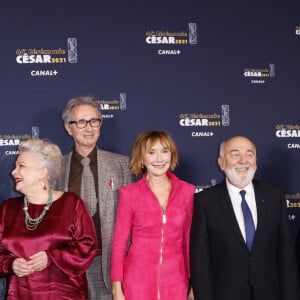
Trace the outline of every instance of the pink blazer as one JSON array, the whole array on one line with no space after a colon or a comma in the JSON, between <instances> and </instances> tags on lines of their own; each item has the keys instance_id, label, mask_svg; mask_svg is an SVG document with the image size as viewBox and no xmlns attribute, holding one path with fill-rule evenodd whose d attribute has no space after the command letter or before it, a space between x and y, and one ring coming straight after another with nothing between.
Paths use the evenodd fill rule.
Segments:
<instances>
[{"instance_id":1,"label":"pink blazer","mask_svg":"<svg viewBox=\"0 0 300 300\"><path fill-rule=\"evenodd\" d=\"M158 201L146 182L145 176L137 182L121 188L112 248L111 265L111 281L121 281L126 300L135 299L141 299L145 300L156 299L159 295L161 300L166 299L178 300L187 299L189 271L189 240L195 187L191 184L181 180L169 171L168 176L171 180L171 190L168 204L164 215ZM127 246L130 239L130 247Z\"/></svg>"}]
</instances>

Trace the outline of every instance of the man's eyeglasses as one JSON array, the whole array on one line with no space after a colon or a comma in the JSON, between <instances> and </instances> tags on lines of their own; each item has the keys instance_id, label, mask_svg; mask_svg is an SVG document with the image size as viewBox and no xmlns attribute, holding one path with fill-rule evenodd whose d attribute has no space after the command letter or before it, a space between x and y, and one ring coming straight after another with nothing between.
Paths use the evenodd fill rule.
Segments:
<instances>
[{"instance_id":1,"label":"man's eyeglasses","mask_svg":"<svg viewBox=\"0 0 300 300\"><path fill-rule=\"evenodd\" d=\"M90 126L95 128L100 127L102 120L98 118L93 118L89 120L81 119L77 121L69 121L68 125L69 124L75 124L78 129L82 129L86 127L89 122Z\"/></svg>"}]
</instances>

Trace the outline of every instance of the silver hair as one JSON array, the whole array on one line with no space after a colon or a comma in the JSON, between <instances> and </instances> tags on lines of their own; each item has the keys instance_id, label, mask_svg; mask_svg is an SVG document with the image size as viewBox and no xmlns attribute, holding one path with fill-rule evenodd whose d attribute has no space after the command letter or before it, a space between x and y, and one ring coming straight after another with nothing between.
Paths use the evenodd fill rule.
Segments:
<instances>
[{"instance_id":1,"label":"silver hair","mask_svg":"<svg viewBox=\"0 0 300 300\"><path fill-rule=\"evenodd\" d=\"M224 149L225 141L224 141L220 144L219 151L219 156L222 157L224 156Z\"/></svg>"},{"instance_id":2,"label":"silver hair","mask_svg":"<svg viewBox=\"0 0 300 300\"><path fill-rule=\"evenodd\" d=\"M76 97L69 100L65 106L62 112L62 118L64 122L64 123L68 123L70 120L70 116L72 111L74 107L82 105L89 105L95 108L98 114L100 119L102 119L102 112L100 106L100 105L97 100L93 97L89 96L82 96L80 97Z\"/></svg>"},{"instance_id":3,"label":"silver hair","mask_svg":"<svg viewBox=\"0 0 300 300\"><path fill-rule=\"evenodd\" d=\"M226 143L230 140L234 138L236 138L237 137L233 137L233 138L231 138L222 142L221 143L219 147L219 157L224 157L224 147ZM255 150L256 153L256 147L255 145L250 139L243 136L240 136L240 137L248 140L253 146Z\"/></svg>"},{"instance_id":4,"label":"silver hair","mask_svg":"<svg viewBox=\"0 0 300 300\"><path fill-rule=\"evenodd\" d=\"M39 139L28 139L21 142L19 146L19 153L28 152L26 151L37 153L36 157L36 161L38 165L42 168L48 168L48 183L51 189L52 188L57 178L60 176L61 170L62 154L60 148L56 145L48 141Z\"/></svg>"}]
</instances>

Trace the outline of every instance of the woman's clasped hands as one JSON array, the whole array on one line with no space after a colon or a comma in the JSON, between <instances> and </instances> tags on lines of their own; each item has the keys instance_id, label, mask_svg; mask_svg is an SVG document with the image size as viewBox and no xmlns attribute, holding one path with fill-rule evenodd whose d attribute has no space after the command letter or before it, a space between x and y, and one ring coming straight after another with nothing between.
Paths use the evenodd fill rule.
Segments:
<instances>
[{"instance_id":1,"label":"woman's clasped hands","mask_svg":"<svg viewBox=\"0 0 300 300\"><path fill-rule=\"evenodd\" d=\"M29 261L23 258L16 258L13 262L12 266L13 272L17 275L15 276L22 277L27 276L35 272L37 272L41 271L47 267L48 259L47 255L45 251L41 251L36 253L29 257Z\"/></svg>"}]
</instances>

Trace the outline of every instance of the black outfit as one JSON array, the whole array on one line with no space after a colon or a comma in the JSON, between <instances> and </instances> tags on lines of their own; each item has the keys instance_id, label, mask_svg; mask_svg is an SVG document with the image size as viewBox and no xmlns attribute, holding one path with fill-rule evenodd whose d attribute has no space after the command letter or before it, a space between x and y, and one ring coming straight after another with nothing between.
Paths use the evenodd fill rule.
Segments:
<instances>
[{"instance_id":1,"label":"black outfit","mask_svg":"<svg viewBox=\"0 0 300 300\"><path fill-rule=\"evenodd\" d=\"M190 250L191 260L191 280L196 300L299 300L298 274L296 257L291 230L288 218L285 199L275 187L257 181L253 181L257 210L257 224L252 251L248 250L237 222L225 181L195 195L194 210L191 231L191 245Z\"/></svg>"}]
</instances>

